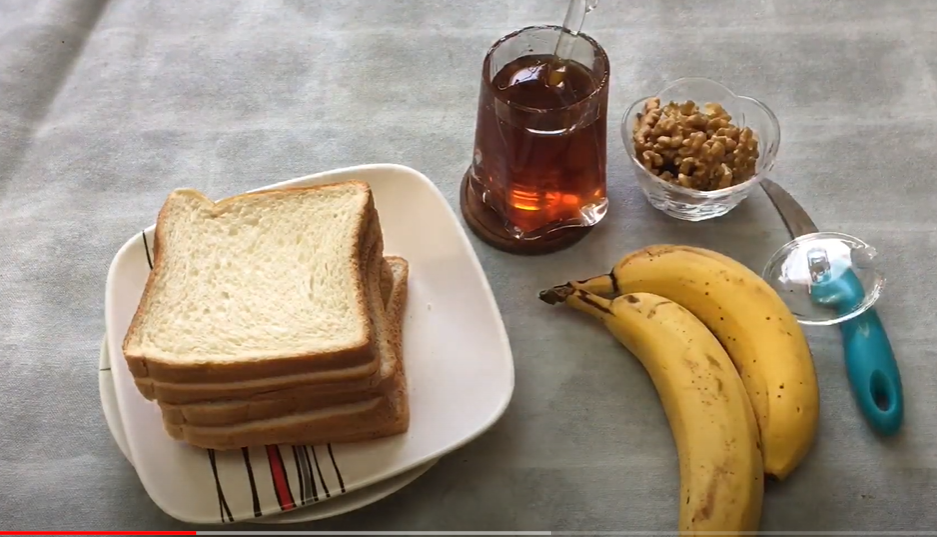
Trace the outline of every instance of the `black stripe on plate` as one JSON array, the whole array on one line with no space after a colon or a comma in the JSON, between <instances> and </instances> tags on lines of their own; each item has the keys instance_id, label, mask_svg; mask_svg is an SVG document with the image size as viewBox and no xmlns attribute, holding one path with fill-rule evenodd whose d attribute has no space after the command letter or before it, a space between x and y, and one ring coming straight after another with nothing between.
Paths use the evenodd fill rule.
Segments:
<instances>
[{"instance_id":1,"label":"black stripe on plate","mask_svg":"<svg viewBox=\"0 0 937 537\"><path fill-rule=\"evenodd\" d=\"M339 483L341 492L345 494L345 487L342 476L335 459L332 448L330 442L327 446L328 452L334 469Z\"/></svg>"},{"instance_id":2,"label":"black stripe on plate","mask_svg":"<svg viewBox=\"0 0 937 537\"><path fill-rule=\"evenodd\" d=\"M219 477L216 461L215 450L213 449L208 449L207 451L216 486L216 490L218 499L221 518L221 523L230 522L234 522L234 518L226 501Z\"/></svg>"},{"instance_id":3,"label":"black stripe on plate","mask_svg":"<svg viewBox=\"0 0 937 537\"><path fill-rule=\"evenodd\" d=\"M263 516L262 510L260 504L259 496L256 484L251 461L249 448L245 447L241 449L248 478L252 501L254 516L259 517Z\"/></svg>"},{"instance_id":4,"label":"black stripe on plate","mask_svg":"<svg viewBox=\"0 0 937 537\"><path fill-rule=\"evenodd\" d=\"M305 505L306 501L305 478L303 474L304 466L300 458L300 450L298 446L292 446L297 475L297 479L299 488L300 505Z\"/></svg>"},{"instance_id":5,"label":"black stripe on plate","mask_svg":"<svg viewBox=\"0 0 937 537\"><path fill-rule=\"evenodd\" d=\"M321 485L326 498L330 498L331 496L326 483L319 464L315 449L315 446L311 446L313 457L314 463L319 476Z\"/></svg>"},{"instance_id":6,"label":"black stripe on plate","mask_svg":"<svg viewBox=\"0 0 937 537\"><path fill-rule=\"evenodd\" d=\"M306 474L309 478L308 484L312 494L313 501L317 502L319 501L318 492L315 475L309 455L308 446L302 446L302 450L304 454L304 458L306 469Z\"/></svg>"}]
</instances>

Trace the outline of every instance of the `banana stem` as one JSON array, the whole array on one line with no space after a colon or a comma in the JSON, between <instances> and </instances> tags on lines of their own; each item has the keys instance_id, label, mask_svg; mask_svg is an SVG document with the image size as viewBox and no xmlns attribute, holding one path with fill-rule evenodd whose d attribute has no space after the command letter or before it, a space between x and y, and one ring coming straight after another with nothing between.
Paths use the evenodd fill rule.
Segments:
<instances>
[{"instance_id":1,"label":"banana stem","mask_svg":"<svg viewBox=\"0 0 937 537\"><path fill-rule=\"evenodd\" d=\"M539 292L539 299L551 305L562 303L572 308L601 319L612 314L612 301L587 290L578 288L573 283L568 283Z\"/></svg>"},{"instance_id":2,"label":"banana stem","mask_svg":"<svg viewBox=\"0 0 937 537\"><path fill-rule=\"evenodd\" d=\"M574 288L584 290L594 294L603 295L618 295L619 291L617 283L614 279L613 275L609 274L605 274L570 283Z\"/></svg>"},{"instance_id":3,"label":"banana stem","mask_svg":"<svg viewBox=\"0 0 937 537\"><path fill-rule=\"evenodd\" d=\"M543 301L551 305L562 303L577 290L581 290L596 295L613 296L618 294L618 287L613 275L609 274L604 274L584 280L572 281L539 292L539 298Z\"/></svg>"},{"instance_id":4,"label":"banana stem","mask_svg":"<svg viewBox=\"0 0 937 537\"><path fill-rule=\"evenodd\" d=\"M537 298L550 305L553 305L564 302L575 290L570 283L561 285L552 287L552 288L540 291Z\"/></svg>"}]
</instances>

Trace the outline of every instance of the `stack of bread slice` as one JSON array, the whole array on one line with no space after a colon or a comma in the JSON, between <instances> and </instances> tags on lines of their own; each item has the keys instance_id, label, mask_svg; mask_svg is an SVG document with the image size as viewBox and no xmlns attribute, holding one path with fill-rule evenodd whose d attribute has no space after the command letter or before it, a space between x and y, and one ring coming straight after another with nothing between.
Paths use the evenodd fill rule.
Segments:
<instances>
[{"instance_id":1,"label":"stack of bread slice","mask_svg":"<svg viewBox=\"0 0 937 537\"><path fill-rule=\"evenodd\" d=\"M123 343L123 352L140 394L159 405L165 429L171 437L202 448L229 449L271 444L311 444L356 442L403 433L409 428L409 407L402 349L402 325L408 290L409 265L404 258L383 256L383 232L368 184L349 180L336 184L244 194L215 203L196 191L182 188L171 193L159 213L153 246L152 267L142 298Z\"/></svg>"}]
</instances>

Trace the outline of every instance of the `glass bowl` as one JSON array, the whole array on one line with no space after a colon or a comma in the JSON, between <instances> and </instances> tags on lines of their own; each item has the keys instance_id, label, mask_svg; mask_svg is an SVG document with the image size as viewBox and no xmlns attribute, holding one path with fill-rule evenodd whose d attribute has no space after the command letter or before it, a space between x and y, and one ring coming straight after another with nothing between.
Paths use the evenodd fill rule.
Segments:
<instances>
[{"instance_id":1,"label":"glass bowl","mask_svg":"<svg viewBox=\"0 0 937 537\"><path fill-rule=\"evenodd\" d=\"M780 126L775 114L761 102L753 98L737 95L721 84L710 79L698 77L688 77L677 80L655 95L642 98L632 104L622 118L621 131L624 144L633 166L635 176L650 204L657 209L675 218L688 221L701 221L721 216L729 212L745 199L773 167L780 142ZM749 127L759 138L759 156L756 163L755 175L745 182L728 188L711 191L700 191L670 183L649 172L637 157L632 139L632 131L639 113L643 112L646 100L653 97L659 97L662 104L691 100L701 107L706 103L719 103L732 117L732 123L740 128Z\"/></svg>"}]
</instances>

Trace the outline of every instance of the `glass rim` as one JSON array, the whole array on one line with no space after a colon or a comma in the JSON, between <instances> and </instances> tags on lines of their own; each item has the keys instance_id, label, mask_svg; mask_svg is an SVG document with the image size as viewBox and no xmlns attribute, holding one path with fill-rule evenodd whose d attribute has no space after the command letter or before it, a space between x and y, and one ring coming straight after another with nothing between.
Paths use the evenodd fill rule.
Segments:
<instances>
[{"instance_id":1,"label":"glass rim","mask_svg":"<svg viewBox=\"0 0 937 537\"><path fill-rule=\"evenodd\" d=\"M755 98L736 94L724 85L714 80L703 77L682 77L667 85L667 87L653 95L649 95L636 100L627 109L621 119L621 135L625 150L633 164L640 168L640 172L653 180L653 182L665 189L681 194L702 199L719 199L740 191L744 191L757 185L773 169L777 156L776 151L771 156L771 160L767 162L763 169L744 182L730 187L711 191L701 191L675 184L664 180L647 170L637 157L633 145L629 143L630 138L627 120L635 108L642 105L649 99L656 97L665 91L681 82L692 80L702 80L720 87L730 94L733 98L750 102L762 110L768 117L772 127L772 133L776 139L776 145L780 145L781 135L779 121L773 111L763 102Z\"/></svg>"},{"instance_id":2,"label":"glass rim","mask_svg":"<svg viewBox=\"0 0 937 537\"><path fill-rule=\"evenodd\" d=\"M501 37L490 46L485 55L483 63L483 83L491 92L494 99L510 108L528 113L537 114L554 113L569 110L593 100L608 87L610 76L610 68L609 59L606 51L594 38L583 32L579 32L573 36L576 40L581 39L587 42L603 61L604 68L595 89L588 95L573 103L565 106L554 108L536 108L510 102L502 98L497 92L493 91L492 78L489 74L489 69L493 53L508 41L524 33L536 30L552 30L558 33L564 32L571 33L561 25L531 25L516 30Z\"/></svg>"}]
</instances>

